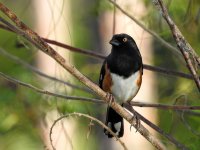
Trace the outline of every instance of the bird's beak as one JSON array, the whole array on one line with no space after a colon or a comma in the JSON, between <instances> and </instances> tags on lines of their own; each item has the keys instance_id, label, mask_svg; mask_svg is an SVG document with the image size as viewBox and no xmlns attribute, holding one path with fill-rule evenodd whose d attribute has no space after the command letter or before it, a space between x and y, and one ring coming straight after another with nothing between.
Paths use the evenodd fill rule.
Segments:
<instances>
[{"instance_id":1,"label":"bird's beak","mask_svg":"<svg viewBox=\"0 0 200 150\"><path fill-rule=\"evenodd\" d=\"M111 39L109 43L114 46L119 46L120 45L119 41L115 39Z\"/></svg>"}]
</instances>

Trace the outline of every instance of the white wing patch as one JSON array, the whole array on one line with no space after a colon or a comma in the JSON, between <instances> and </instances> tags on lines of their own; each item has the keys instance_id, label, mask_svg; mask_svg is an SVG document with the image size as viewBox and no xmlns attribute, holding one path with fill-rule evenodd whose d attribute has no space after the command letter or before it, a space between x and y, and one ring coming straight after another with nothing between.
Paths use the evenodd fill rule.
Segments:
<instances>
[{"instance_id":1,"label":"white wing patch","mask_svg":"<svg viewBox=\"0 0 200 150\"><path fill-rule=\"evenodd\" d=\"M140 72L138 71L136 72L128 78L125 79L122 77L113 73L111 73L112 81L113 84L111 89L112 93L117 100L117 101L121 103L126 101L129 100L134 97L137 93L139 89L138 84L137 86L137 81L140 74Z\"/></svg>"},{"instance_id":2,"label":"white wing patch","mask_svg":"<svg viewBox=\"0 0 200 150\"><path fill-rule=\"evenodd\" d=\"M111 122L108 122L107 126L111 129L112 129L111 126L112 128L111 124L112 126ZM109 134L109 130L108 132L106 129L105 134Z\"/></svg>"},{"instance_id":3,"label":"white wing patch","mask_svg":"<svg viewBox=\"0 0 200 150\"><path fill-rule=\"evenodd\" d=\"M102 73L101 75L100 73L100 81L102 81L103 77Z\"/></svg>"},{"instance_id":4,"label":"white wing patch","mask_svg":"<svg viewBox=\"0 0 200 150\"><path fill-rule=\"evenodd\" d=\"M115 123L114 126L117 132L116 131L116 135L120 135L119 134L121 127L121 122L117 122L119 123Z\"/></svg>"}]
</instances>

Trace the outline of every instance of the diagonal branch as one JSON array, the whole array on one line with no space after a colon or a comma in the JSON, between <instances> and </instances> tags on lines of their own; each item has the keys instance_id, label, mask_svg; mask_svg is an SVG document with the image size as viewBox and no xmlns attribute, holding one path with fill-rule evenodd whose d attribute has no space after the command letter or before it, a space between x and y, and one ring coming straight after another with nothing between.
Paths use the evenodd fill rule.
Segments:
<instances>
[{"instance_id":1,"label":"diagonal branch","mask_svg":"<svg viewBox=\"0 0 200 150\"><path fill-rule=\"evenodd\" d=\"M19 30L20 27L20 31L24 34L22 35L37 47L39 48L45 53L51 57L67 70L70 73L80 81L92 90L97 94L104 99L105 102L109 103L109 98L107 98L106 94L103 90L82 74L72 65L69 63L59 54L42 39L38 34L34 32L18 19L16 15L1 3L0 4L0 10L7 16L16 24L18 28L15 29ZM157 138L150 134L150 133L145 127L141 125L138 129L138 132L142 135L156 148L160 150L166 149L164 146ZM124 118L131 124L135 127L137 127L137 123L136 119L133 118L131 114L124 109L117 103L115 101L111 103L111 107Z\"/></svg>"},{"instance_id":2,"label":"diagonal branch","mask_svg":"<svg viewBox=\"0 0 200 150\"><path fill-rule=\"evenodd\" d=\"M176 25L169 15L167 9L164 4L162 0L153 0L153 2L158 9L161 13L163 17L168 24L170 28L174 38L177 44L177 46L182 54L187 64L187 66L189 70L193 76L194 80L199 91L200 93L200 80L198 75L193 64L193 60L190 57L195 58L195 62L199 64L197 65L200 65L200 59L199 57L188 42L185 39L181 32Z\"/></svg>"}]
</instances>

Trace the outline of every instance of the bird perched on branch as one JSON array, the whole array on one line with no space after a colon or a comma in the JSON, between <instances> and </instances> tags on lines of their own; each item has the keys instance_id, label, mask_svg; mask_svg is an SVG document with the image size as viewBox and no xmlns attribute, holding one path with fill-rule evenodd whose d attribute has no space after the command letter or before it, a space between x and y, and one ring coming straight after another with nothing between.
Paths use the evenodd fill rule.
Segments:
<instances>
[{"instance_id":1,"label":"bird perched on branch","mask_svg":"<svg viewBox=\"0 0 200 150\"><path fill-rule=\"evenodd\" d=\"M115 100L122 105L125 101L126 102L130 101L135 97L139 90L142 82L143 67L142 58L138 48L133 38L130 36L126 34L117 34L112 37L112 38L109 43L112 45L112 49L110 54L108 55L103 63L100 74L99 83L100 88L101 88L111 96L111 97L114 96ZM124 132L124 127L123 118L114 110L109 106L108 105L107 111L106 124L119 138L123 136ZM114 137L105 129L104 128L104 132L109 138Z\"/></svg>"}]
</instances>

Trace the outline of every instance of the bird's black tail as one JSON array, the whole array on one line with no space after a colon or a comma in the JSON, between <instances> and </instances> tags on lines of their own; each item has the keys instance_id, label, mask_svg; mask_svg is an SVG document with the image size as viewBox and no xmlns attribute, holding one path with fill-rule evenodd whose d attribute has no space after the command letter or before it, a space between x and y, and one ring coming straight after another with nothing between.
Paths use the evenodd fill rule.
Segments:
<instances>
[{"instance_id":1,"label":"bird's black tail","mask_svg":"<svg viewBox=\"0 0 200 150\"><path fill-rule=\"evenodd\" d=\"M119 138L123 136L124 132L124 127L123 118L114 110L112 108L108 106L107 111L106 123L105 123ZM114 135L112 135L105 129L104 128L104 133L110 138L114 137L112 136Z\"/></svg>"}]
</instances>

